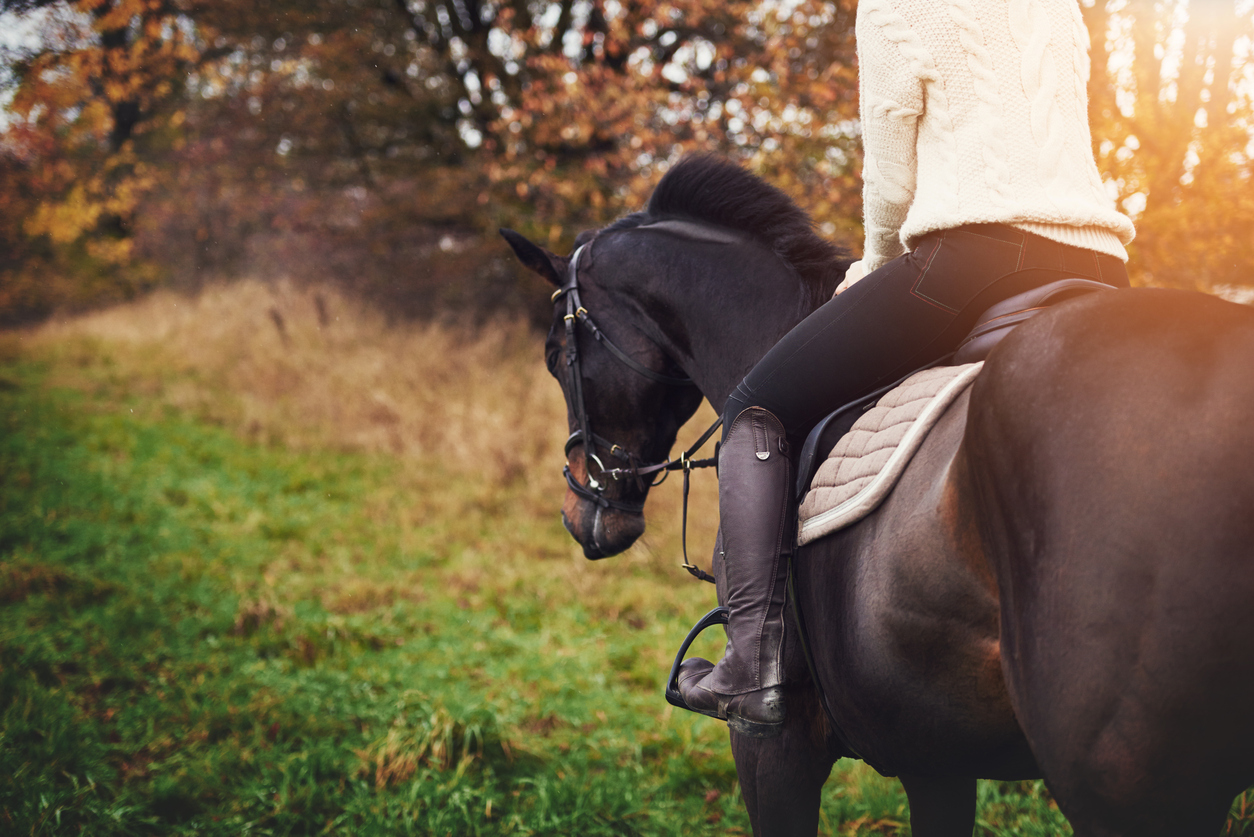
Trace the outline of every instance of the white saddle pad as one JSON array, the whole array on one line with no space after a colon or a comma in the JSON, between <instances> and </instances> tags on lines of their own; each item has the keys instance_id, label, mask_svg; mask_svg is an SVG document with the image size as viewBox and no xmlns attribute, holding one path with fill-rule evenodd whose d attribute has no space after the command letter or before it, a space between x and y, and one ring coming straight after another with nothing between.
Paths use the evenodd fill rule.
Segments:
<instances>
[{"instance_id":1,"label":"white saddle pad","mask_svg":"<svg viewBox=\"0 0 1254 837\"><path fill-rule=\"evenodd\" d=\"M840 439L827 458L818 468L800 508L798 544L802 545L832 533L859 520L877 507L889 493L931 428L948 407L974 380L983 365L983 361L971 364L931 368L912 376L882 397L875 407L857 419L851 430Z\"/></svg>"}]
</instances>

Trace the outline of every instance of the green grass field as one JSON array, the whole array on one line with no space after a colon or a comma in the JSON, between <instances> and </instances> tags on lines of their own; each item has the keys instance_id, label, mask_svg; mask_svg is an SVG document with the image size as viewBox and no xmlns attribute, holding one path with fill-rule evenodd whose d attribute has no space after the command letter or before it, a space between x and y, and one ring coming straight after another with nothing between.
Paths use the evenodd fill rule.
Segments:
<instances>
[{"instance_id":1,"label":"green grass field","mask_svg":"<svg viewBox=\"0 0 1254 837\"><path fill-rule=\"evenodd\" d=\"M290 443L234 414L231 386L151 343L135 346L71 331L0 338L0 777L0 834L734 834L748 831L722 724L670 710L659 694L669 657L691 621L710 606L712 593L675 569L668 535L611 562L585 563L557 520L562 483L548 443L521 472L487 477L461 460L340 444ZM826 787L822 831L827 834L909 834L900 785L856 763L841 762ZM979 835L1049 835L1070 833L1041 783L980 783ZM1254 833L1241 799L1228 833ZM196 400L170 396L190 381L203 391Z\"/></svg>"}]
</instances>

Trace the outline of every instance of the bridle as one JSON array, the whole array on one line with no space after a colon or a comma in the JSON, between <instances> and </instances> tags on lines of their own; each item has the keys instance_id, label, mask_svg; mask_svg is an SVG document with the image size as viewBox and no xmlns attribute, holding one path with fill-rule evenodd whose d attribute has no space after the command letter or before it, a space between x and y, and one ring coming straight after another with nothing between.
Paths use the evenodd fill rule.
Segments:
<instances>
[{"instance_id":1,"label":"bridle","mask_svg":"<svg viewBox=\"0 0 1254 837\"><path fill-rule=\"evenodd\" d=\"M586 329L620 361L635 372L649 379L669 386L686 387L695 385L691 378L670 376L655 371L637 361L612 342L596 324L582 303L578 283L578 261L586 245L580 245L569 261L567 282L553 293L551 298L554 303L565 297L567 311L564 318L566 336L565 355L570 374L569 385L571 406L579 427L568 437L565 446L566 458L574 447L582 443L585 448L585 459L596 463L603 476L616 480L628 475L641 483L643 477L670 470L671 460L643 466L640 457L592 431L583 391L583 374L577 334L577 323L582 323ZM564 468L564 476L571 490L580 497L601 506L637 514L643 512L643 503L629 503L604 497L605 485L597 479L587 467L588 485L581 484L574 477L567 462ZM627 468L606 468L596 451L598 447L608 451L610 455L629 464Z\"/></svg>"},{"instance_id":2,"label":"bridle","mask_svg":"<svg viewBox=\"0 0 1254 837\"><path fill-rule=\"evenodd\" d=\"M564 297L566 301L565 328L566 337L565 356L570 373L568 398L579 427L567 439L564 451L568 461L570 452L576 445L584 444L585 461L595 462L603 476L615 480L630 476L643 491L645 477L653 478L648 487L660 484L671 471L683 470L685 475L685 520L687 501L689 472L694 468L714 466L716 458L693 460L692 456L721 425L721 417L678 459L643 465L640 457L619 445L592 432L584 396L582 368L577 336L577 324L581 322L594 338L630 369L650 380L670 386L683 387L696 386L691 378L666 375L653 370L637 361L612 342L596 324L581 301L578 283L578 262L586 244L576 249L569 262L567 281L552 294L551 300L556 303ZM575 478L567 461L562 471L570 490L578 496L604 509L614 509L634 514L643 513L644 503L632 503L606 497L604 493L606 486L593 475L590 467L585 468L588 484L584 485ZM624 468L606 468L596 452L598 446L629 466ZM685 542L685 567L692 567L687 560Z\"/></svg>"}]
</instances>

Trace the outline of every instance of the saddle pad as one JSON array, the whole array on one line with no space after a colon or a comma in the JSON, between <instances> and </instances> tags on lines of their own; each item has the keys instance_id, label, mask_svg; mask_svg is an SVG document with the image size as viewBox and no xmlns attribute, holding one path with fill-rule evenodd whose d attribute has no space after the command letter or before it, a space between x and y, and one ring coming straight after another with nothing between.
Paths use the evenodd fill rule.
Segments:
<instances>
[{"instance_id":1,"label":"saddle pad","mask_svg":"<svg viewBox=\"0 0 1254 837\"><path fill-rule=\"evenodd\" d=\"M880 398L876 406L857 419L851 430L839 440L827 458L818 468L799 510L798 544L803 545L854 523L876 508L888 494L929 431L945 410L973 381L983 365L982 361L965 365L936 367L919 372Z\"/></svg>"}]
</instances>

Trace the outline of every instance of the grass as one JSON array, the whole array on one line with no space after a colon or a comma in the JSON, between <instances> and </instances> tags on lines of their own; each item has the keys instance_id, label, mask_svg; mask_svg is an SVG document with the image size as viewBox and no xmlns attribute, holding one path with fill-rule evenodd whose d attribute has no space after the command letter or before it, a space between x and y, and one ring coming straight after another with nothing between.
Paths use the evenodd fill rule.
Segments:
<instances>
[{"instance_id":1,"label":"grass","mask_svg":"<svg viewBox=\"0 0 1254 837\"><path fill-rule=\"evenodd\" d=\"M660 683L678 640L712 595L674 566L678 548L676 486L652 501L649 542L614 560L586 563L557 521L564 412L556 387L544 379L535 337L502 323L472 333L447 326L397 327L336 297L243 283L192 300L160 295L127 307L0 339L0 776L0 834L734 834L748 831L722 724L671 710L660 697ZM906 834L908 815L899 785L856 763L841 762L825 789L823 834ZM1068 833L1041 783L980 783L980 835ZM713 486L701 485L695 542L709 543ZM1254 833L1243 799L1235 807L1231 834Z\"/></svg>"}]
</instances>

